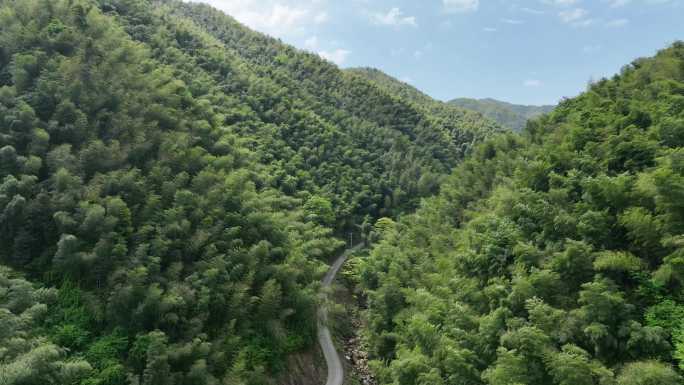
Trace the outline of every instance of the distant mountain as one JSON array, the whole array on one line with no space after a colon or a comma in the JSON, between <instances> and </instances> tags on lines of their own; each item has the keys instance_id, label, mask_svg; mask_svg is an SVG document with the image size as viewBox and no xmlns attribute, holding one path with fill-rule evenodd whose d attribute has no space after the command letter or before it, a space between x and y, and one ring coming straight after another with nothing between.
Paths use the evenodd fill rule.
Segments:
<instances>
[{"instance_id":1,"label":"distant mountain","mask_svg":"<svg viewBox=\"0 0 684 385\"><path fill-rule=\"evenodd\" d=\"M520 105L513 104L489 98L483 99L458 98L447 103L470 110L476 111L506 127L510 128L516 131L521 131L525 126L528 120L543 114L548 113L554 110L555 106L548 105L542 106Z\"/></svg>"},{"instance_id":2,"label":"distant mountain","mask_svg":"<svg viewBox=\"0 0 684 385\"><path fill-rule=\"evenodd\" d=\"M468 143L473 140L478 141L494 132L499 132L505 130L495 120L487 117L473 109L465 109L453 104L449 104L432 98L408 83L403 82L375 68L353 68L345 70L348 74L355 75L371 82L384 91L403 102L411 104L430 117L441 127L445 127L451 136L459 137L462 144ZM473 138L466 138L464 134L471 135Z\"/></svg>"}]
</instances>

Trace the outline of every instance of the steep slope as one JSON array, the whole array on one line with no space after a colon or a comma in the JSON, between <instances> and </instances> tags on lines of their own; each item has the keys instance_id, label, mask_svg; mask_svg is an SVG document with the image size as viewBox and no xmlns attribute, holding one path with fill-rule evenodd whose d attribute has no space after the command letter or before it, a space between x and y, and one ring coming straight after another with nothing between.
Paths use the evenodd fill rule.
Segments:
<instances>
[{"instance_id":1,"label":"steep slope","mask_svg":"<svg viewBox=\"0 0 684 385\"><path fill-rule=\"evenodd\" d=\"M380 88L406 102L436 119L457 137L463 137L463 131L467 132L469 137L474 137L477 142L493 133L505 130L494 121L485 117L480 113L444 103L434 99L412 86L390 76L379 70L372 68L353 68L345 71L368 80Z\"/></svg>"},{"instance_id":2,"label":"steep slope","mask_svg":"<svg viewBox=\"0 0 684 385\"><path fill-rule=\"evenodd\" d=\"M172 1L122 0L0 0L0 263L15 270L0 269L0 318L13 324L0 332L0 378L6 383L159 384L265 384L283 367L287 354L313 346L316 335L316 293L325 267L323 261L343 244L332 236L335 231L354 229L368 218L403 213L438 188L442 178L468 151L480 133L453 121L450 126L368 82L345 74L325 61L248 30L209 7Z\"/></svg>"},{"instance_id":3,"label":"steep slope","mask_svg":"<svg viewBox=\"0 0 684 385\"><path fill-rule=\"evenodd\" d=\"M271 177L257 161L259 157L212 106L212 98L227 97L199 78L187 83L178 77L175 68L155 60L150 48L134 42L116 22L87 1L20 1L5 1L0 8L0 224L0 261L26 272L28 278L60 289L47 311L40 309L46 302L27 291L1 291L0 301L13 313L35 323L28 335L20 328L12 338L31 336L29 346L16 342L3 348L0 372L6 383L66 383L62 376L89 384L124 384L129 380L145 384L210 383L229 378L263 379L264 370L277 370L286 354L315 342L316 280L324 266L316 259L334 252L340 243L331 237L331 230L319 226L302 203L263 183ZM85 360L68 373L55 361ZM39 308L26 313L33 299Z\"/></svg>"},{"instance_id":4,"label":"steep slope","mask_svg":"<svg viewBox=\"0 0 684 385\"><path fill-rule=\"evenodd\" d=\"M180 30L188 28L188 24L197 25L211 42L204 53L197 39L180 43L179 48L212 76L221 78L226 75L206 65L207 59L201 57L220 48L223 55L236 56L233 77L249 77L271 94L269 105L257 109L257 117L270 125L270 131L256 130L252 126L242 125L240 133L255 138L255 143L267 157L262 162L287 171L289 175L283 177L299 187L312 190L332 201L341 227L353 228L353 223L361 223L365 216L393 215L414 208L420 197L428 196L437 191L442 176L457 164L475 143L487 136L495 125L488 123L479 116L467 119L457 115L442 117L417 107L359 76L346 73L315 55L298 51L272 38L249 30L230 17L208 6L167 0L158 2L154 13L166 13L182 18L185 23L172 27ZM126 19L131 30L145 28L139 19ZM154 44L154 40L142 39Z\"/></svg>"},{"instance_id":5,"label":"steep slope","mask_svg":"<svg viewBox=\"0 0 684 385\"><path fill-rule=\"evenodd\" d=\"M529 385L572 384L681 384L684 365L684 272L682 268L684 217L684 43L679 42L650 59L638 59L612 79L599 81L587 93L564 102L550 115L531 122L522 136L507 133L484 144L447 180L438 197L428 200L416 213L395 224L388 220L377 223L375 234L382 239L360 269L359 276L369 296L369 338L378 375L385 384L525 384Z\"/></svg>"},{"instance_id":6,"label":"steep slope","mask_svg":"<svg viewBox=\"0 0 684 385\"><path fill-rule=\"evenodd\" d=\"M538 106L520 105L504 102L489 98L483 99L457 98L447 103L463 108L479 112L503 126L508 127L516 131L523 131L528 120L535 118L543 114L550 113L556 106Z\"/></svg>"}]
</instances>

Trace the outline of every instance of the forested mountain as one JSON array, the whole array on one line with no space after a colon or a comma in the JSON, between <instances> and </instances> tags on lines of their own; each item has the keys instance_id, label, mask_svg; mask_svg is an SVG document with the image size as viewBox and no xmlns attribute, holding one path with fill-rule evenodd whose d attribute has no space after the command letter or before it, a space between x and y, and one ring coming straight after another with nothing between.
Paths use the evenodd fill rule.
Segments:
<instances>
[{"instance_id":1,"label":"forested mountain","mask_svg":"<svg viewBox=\"0 0 684 385\"><path fill-rule=\"evenodd\" d=\"M520 131L524 129L527 121L538 116L549 113L556 107L554 106L539 106L521 105L513 104L489 98L483 99L457 98L447 103L463 108L476 111L506 127L510 128L516 131Z\"/></svg>"},{"instance_id":2,"label":"forested mountain","mask_svg":"<svg viewBox=\"0 0 684 385\"><path fill-rule=\"evenodd\" d=\"M637 60L612 79L595 83L584 95L564 101L552 113L532 120L522 134L507 131L481 114L435 100L379 71L367 69L342 70L313 54L300 51L247 28L209 6L173 0L0 0L0 385L164 385L273 384L288 355L311 348L315 340L319 282L328 261L344 244L337 237L350 231L363 232L376 242L367 259L357 260L357 276L367 297L368 341L381 384L612 385L681 384L684 367L684 43L677 43L650 59Z\"/></svg>"},{"instance_id":3,"label":"forested mountain","mask_svg":"<svg viewBox=\"0 0 684 385\"><path fill-rule=\"evenodd\" d=\"M317 283L325 268L324 261L342 245L332 235L380 215L394 216L413 208L420 198L436 192L444 175L467 154L474 143L496 129L490 123L435 116L359 76L348 74L314 55L301 52L249 30L210 7L172 1L124 0L0 0L0 263L0 329L0 384L265 384L283 367L286 354L310 347L315 339Z\"/></svg>"},{"instance_id":4,"label":"forested mountain","mask_svg":"<svg viewBox=\"0 0 684 385\"><path fill-rule=\"evenodd\" d=\"M361 222L366 215L396 214L415 207L420 197L436 193L442 175L447 174L470 150L473 144L500 130L498 126L479 115L473 116L457 114L446 116L420 108L366 79L345 72L316 55L299 51L272 38L249 30L230 17L206 5L194 5L168 0L155 3L168 5L169 13L200 25L216 43L240 56L241 69L248 68L265 88L261 91L274 95L271 103L280 103L281 120L275 115L265 118L267 123L279 125L280 129L267 131L241 130L241 134L256 136L263 153L269 153L261 162L296 172L293 182L310 191L315 186L332 201L340 222L337 227ZM322 124L313 130L311 119ZM267 135L275 138L262 142Z\"/></svg>"},{"instance_id":5,"label":"forested mountain","mask_svg":"<svg viewBox=\"0 0 684 385\"><path fill-rule=\"evenodd\" d=\"M602 385L683 384L684 360L684 122L684 43L678 42L653 58L636 60L612 79L599 81L579 97L563 101L553 113L532 121L522 135L503 134L482 144L446 181L437 197L426 200L415 214L396 222L381 220L375 230L382 239L359 267L360 279L369 296L369 340L381 384Z\"/></svg>"},{"instance_id":6,"label":"forested mountain","mask_svg":"<svg viewBox=\"0 0 684 385\"><path fill-rule=\"evenodd\" d=\"M372 68L352 68L345 71L368 80L383 90L399 98L403 101L412 104L416 108L433 117L439 119L441 125L447 126L450 131L458 133L465 127L474 134L478 142L492 133L504 131L504 128L493 120L485 117L478 112L462 108L436 100L410 85L390 76L379 70Z\"/></svg>"}]
</instances>

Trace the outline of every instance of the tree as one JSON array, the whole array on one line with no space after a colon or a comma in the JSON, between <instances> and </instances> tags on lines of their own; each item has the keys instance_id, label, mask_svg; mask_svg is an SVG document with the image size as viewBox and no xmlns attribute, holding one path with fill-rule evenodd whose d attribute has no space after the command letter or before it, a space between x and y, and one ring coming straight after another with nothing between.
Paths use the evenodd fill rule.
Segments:
<instances>
[{"instance_id":1,"label":"tree","mask_svg":"<svg viewBox=\"0 0 684 385\"><path fill-rule=\"evenodd\" d=\"M0 365L0 384L54 384L75 383L87 377L92 371L91 364L81 359L66 359L65 350L47 340L40 332L42 322L48 312L48 305L56 299L56 292L52 289L36 289L28 282L21 278L17 278L17 274L7 268L0 266L0 321L3 327L0 333L0 346L3 346L3 359Z\"/></svg>"},{"instance_id":2,"label":"tree","mask_svg":"<svg viewBox=\"0 0 684 385\"><path fill-rule=\"evenodd\" d=\"M589 353L578 347L573 345L564 345L561 352L551 354L547 359L550 374L554 377L554 384L561 385L594 385L611 383L613 377L613 373L598 362L591 360Z\"/></svg>"},{"instance_id":3,"label":"tree","mask_svg":"<svg viewBox=\"0 0 684 385\"><path fill-rule=\"evenodd\" d=\"M304 206L307 214L307 219L325 226L330 226L334 224L336 219L332 204L329 200L324 197L318 195L314 195L308 199Z\"/></svg>"},{"instance_id":4,"label":"tree","mask_svg":"<svg viewBox=\"0 0 684 385\"><path fill-rule=\"evenodd\" d=\"M625 366L617 377L617 385L676 385L682 383L682 377L673 370L670 366L660 362L654 361L639 362L631 363Z\"/></svg>"}]
</instances>

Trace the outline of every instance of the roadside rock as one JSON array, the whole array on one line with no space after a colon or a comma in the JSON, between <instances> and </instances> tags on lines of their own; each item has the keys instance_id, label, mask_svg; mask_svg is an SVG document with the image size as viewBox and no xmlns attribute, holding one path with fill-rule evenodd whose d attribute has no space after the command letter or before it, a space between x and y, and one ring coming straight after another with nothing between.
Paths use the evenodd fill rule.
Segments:
<instances>
[{"instance_id":1,"label":"roadside rock","mask_svg":"<svg viewBox=\"0 0 684 385\"><path fill-rule=\"evenodd\" d=\"M346 340L344 344L345 357L352 367L356 377L364 385L377 385L377 381L373 376L368 364L369 360L368 355L364 348L362 340L357 331L354 336ZM361 323L355 319L352 322L355 330L361 330Z\"/></svg>"}]
</instances>

